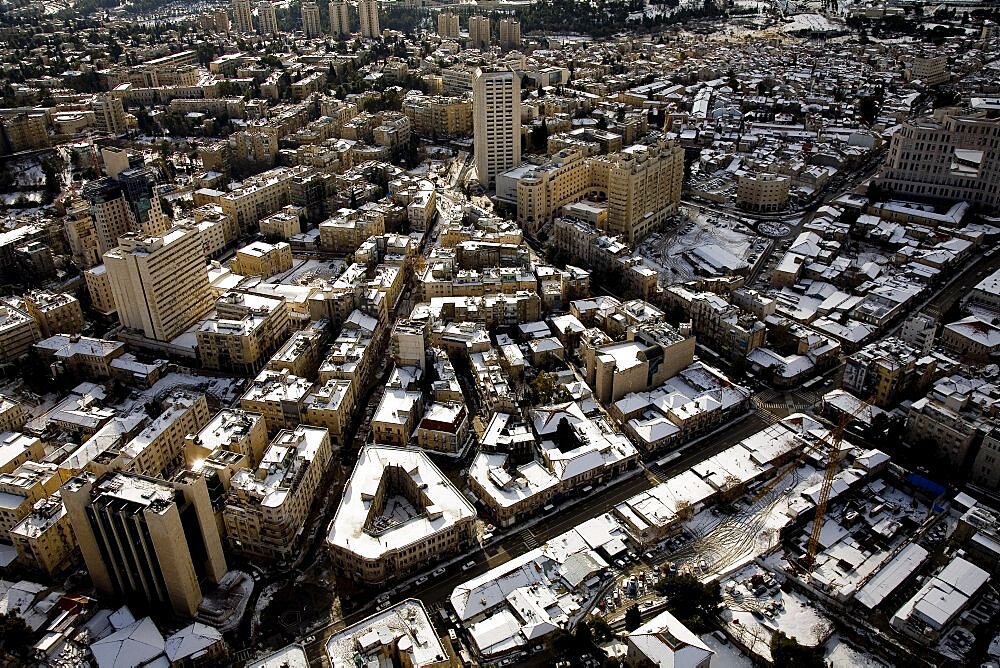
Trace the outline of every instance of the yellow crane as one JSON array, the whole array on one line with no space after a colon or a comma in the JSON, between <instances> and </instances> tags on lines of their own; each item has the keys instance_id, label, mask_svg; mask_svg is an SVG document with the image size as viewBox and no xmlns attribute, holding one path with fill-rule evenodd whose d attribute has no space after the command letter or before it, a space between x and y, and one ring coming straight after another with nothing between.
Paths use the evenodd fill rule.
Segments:
<instances>
[{"instance_id":1,"label":"yellow crane","mask_svg":"<svg viewBox=\"0 0 1000 668\"><path fill-rule=\"evenodd\" d=\"M850 413L842 412L837 425L822 438L805 446L796 459L777 475L754 496L754 503L765 496L801 465L809 455L826 445L829 449L812 528L803 563L807 568L812 566L825 520L827 508L832 490L833 482L837 472L842 453L842 445L844 433L848 424L870 406L870 400L859 400L858 406Z\"/></svg>"}]
</instances>

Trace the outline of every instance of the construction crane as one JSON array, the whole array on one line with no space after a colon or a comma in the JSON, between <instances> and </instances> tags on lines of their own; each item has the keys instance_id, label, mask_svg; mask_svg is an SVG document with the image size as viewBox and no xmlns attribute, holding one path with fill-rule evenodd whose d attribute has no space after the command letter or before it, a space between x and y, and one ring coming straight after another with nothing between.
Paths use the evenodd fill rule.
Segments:
<instances>
[{"instance_id":1,"label":"construction crane","mask_svg":"<svg viewBox=\"0 0 1000 668\"><path fill-rule=\"evenodd\" d=\"M842 412L837 425L827 436L833 435L830 441L831 449L819 496L811 534L806 553L803 560L808 569L813 565L823 526L825 521L827 508L834 480L842 453L841 445L847 425L870 406L872 398L866 400L859 400L858 405L851 413Z\"/></svg>"},{"instance_id":2,"label":"construction crane","mask_svg":"<svg viewBox=\"0 0 1000 668\"><path fill-rule=\"evenodd\" d=\"M825 520L827 508L834 481L842 454L842 445L844 433L848 424L870 406L871 400L859 400L858 406L851 412L842 412L836 426L823 437L805 445L797 458L780 472L752 498L755 503L769 493L802 464L808 456L825 445L829 448L828 458L818 500L811 533L806 552L802 560L807 569L812 566Z\"/></svg>"}]
</instances>

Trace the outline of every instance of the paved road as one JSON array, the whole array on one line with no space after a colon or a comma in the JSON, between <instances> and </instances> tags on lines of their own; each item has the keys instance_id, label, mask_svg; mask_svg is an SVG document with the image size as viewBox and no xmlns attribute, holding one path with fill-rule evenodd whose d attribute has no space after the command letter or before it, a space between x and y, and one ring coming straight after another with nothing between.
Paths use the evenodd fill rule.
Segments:
<instances>
[{"instance_id":1,"label":"paved road","mask_svg":"<svg viewBox=\"0 0 1000 668\"><path fill-rule=\"evenodd\" d=\"M1000 268L1000 254L994 248L991 254L983 256L962 273L960 277L934 297L926 306L924 311L936 318L939 318L948 312L962 297L966 295L982 280Z\"/></svg>"}]
</instances>

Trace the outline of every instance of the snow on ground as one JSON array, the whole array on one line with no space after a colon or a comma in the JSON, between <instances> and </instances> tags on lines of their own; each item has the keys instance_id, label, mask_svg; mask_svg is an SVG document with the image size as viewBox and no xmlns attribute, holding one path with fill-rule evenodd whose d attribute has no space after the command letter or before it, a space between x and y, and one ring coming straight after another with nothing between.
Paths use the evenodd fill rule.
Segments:
<instances>
[{"instance_id":1,"label":"snow on ground","mask_svg":"<svg viewBox=\"0 0 1000 668\"><path fill-rule=\"evenodd\" d=\"M700 636L701 640L711 649L716 653L712 658L712 665L722 668L753 668L753 661L743 653L739 647L728 641L724 643L717 638L714 634L705 634Z\"/></svg>"},{"instance_id":2,"label":"snow on ground","mask_svg":"<svg viewBox=\"0 0 1000 668\"><path fill-rule=\"evenodd\" d=\"M730 515L713 513L711 509L700 512L685 525L685 529L697 538L669 556L681 572L689 572L706 581L727 574L775 548L779 542L779 531L791 521L788 514L789 502L807 488L820 482L822 474L810 466L804 465L789 475L764 497L749 505L738 503L736 512Z\"/></svg>"},{"instance_id":3,"label":"snow on ground","mask_svg":"<svg viewBox=\"0 0 1000 668\"><path fill-rule=\"evenodd\" d=\"M888 664L871 655L858 650L845 642L835 633L826 645L825 660L835 668L888 668Z\"/></svg>"},{"instance_id":4,"label":"snow on ground","mask_svg":"<svg viewBox=\"0 0 1000 668\"><path fill-rule=\"evenodd\" d=\"M664 285L686 282L696 277L694 264L684 255L695 248L714 246L752 264L751 256L760 253L767 244L767 239L756 237L752 230L741 221L720 213L711 212L700 209L689 208L685 211L690 217L689 221L682 217L676 230L653 234L638 245L635 253L645 257L649 265L661 275L660 282Z\"/></svg>"},{"instance_id":5,"label":"snow on ground","mask_svg":"<svg viewBox=\"0 0 1000 668\"><path fill-rule=\"evenodd\" d=\"M194 375L182 373L170 373L159 380L152 386L141 393L145 400L160 398L175 388L186 388L206 393L229 405L238 397L240 391L246 379Z\"/></svg>"},{"instance_id":6,"label":"snow on ground","mask_svg":"<svg viewBox=\"0 0 1000 668\"><path fill-rule=\"evenodd\" d=\"M800 643L809 646L815 646L826 641L833 629L831 621L817 610L804 594L797 591L785 592L781 590L779 581L757 565L749 565L721 583L724 594L723 599L727 607L721 612L721 617L728 625L728 631L755 654L770 661L770 639L773 631L780 630Z\"/></svg>"},{"instance_id":7,"label":"snow on ground","mask_svg":"<svg viewBox=\"0 0 1000 668\"><path fill-rule=\"evenodd\" d=\"M6 206L12 206L20 202L26 202L38 204L42 202L43 194L39 191L24 191L20 192L12 192L0 194L0 202Z\"/></svg>"}]
</instances>

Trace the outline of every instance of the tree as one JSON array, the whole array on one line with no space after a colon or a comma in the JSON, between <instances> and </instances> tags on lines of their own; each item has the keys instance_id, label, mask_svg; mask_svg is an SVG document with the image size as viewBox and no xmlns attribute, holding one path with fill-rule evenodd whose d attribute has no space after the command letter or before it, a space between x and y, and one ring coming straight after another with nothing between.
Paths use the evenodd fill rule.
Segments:
<instances>
[{"instance_id":1,"label":"tree","mask_svg":"<svg viewBox=\"0 0 1000 668\"><path fill-rule=\"evenodd\" d=\"M825 668L826 664L824 660L822 648L818 647L807 647L802 645L793 638L789 637L779 630L772 633L770 647L774 666L794 666L798 668Z\"/></svg>"},{"instance_id":2,"label":"tree","mask_svg":"<svg viewBox=\"0 0 1000 668\"><path fill-rule=\"evenodd\" d=\"M634 604L626 609L624 620L625 629L629 632L631 632L639 628L642 623L640 611L637 604Z\"/></svg>"},{"instance_id":3,"label":"tree","mask_svg":"<svg viewBox=\"0 0 1000 668\"><path fill-rule=\"evenodd\" d=\"M42 161L41 165L44 173L44 179L45 191L50 201L61 191L61 183L59 177L59 167L57 162L62 162L57 159L47 159Z\"/></svg>"},{"instance_id":4,"label":"tree","mask_svg":"<svg viewBox=\"0 0 1000 668\"><path fill-rule=\"evenodd\" d=\"M589 624L593 639L598 642L603 642L614 637L614 632L609 623L602 617L595 616L590 619Z\"/></svg>"},{"instance_id":5,"label":"tree","mask_svg":"<svg viewBox=\"0 0 1000 668\"><path fill-rule=\"evenodd\" d=\"M34 641L34 634L21 617L13 613L0 613L0 664L5 665L15 665L19 663L14 657L26 658ZM14 661L8 664L7 661Z\"/></svg>"},{"instance_id":6,"label":"tree","mask_svg":"<svg viewBox=\"0 0 1000 668\"><path fill-rule=\"evenodd\" d=\"M564 629L559 629L554 633L552 641L552 646L555 652L559 656L563 656L574 652L576 647L576 643L572 635Z\"/></svg>"},{"instance_id":7,"label":"tree","mask_svg":"<svg viewBox=\"0 0 1000 668\"><path fill-rule=\"evenodd\" d=\"M534 394L535 404L544 405L551 403L554 397L557 388L555 375L547 372L540 373L531 381L530 386Z\"/></svg>"},{"instance_id":8,"label":"tree","mask_svg":"<svg viewBox=\"0 0 1000 668\"><path fill-rule=\"evenodd\" d=\"M654 587L666 600L667 607L674 616L696 633L702 633L710 629L716 617L718 607L721 603L721 594L717 583L704 584L691 574L682 574L664 577Z\"/></svg>"},{"instance_id":9,"label":"tree","mask_svg":"<svg viewBox=\"0 0 1000 668\"><path fill-rule=\"evenodd\" d=\"M589 647L593 642L593 635L591 627L584 621L577 625L575 632L575 638L578 648Z\"/></svg>"},{"instance_id":10,"label":"tree","mask_svg":"<svg viewBox=\"0 0 1000 668\"><path fill-rule=\"evenodd\" d=\"M580 442L575 431L566 417L562 417L557 424L556 435L556 441L560 450L566 452L574 449L580 445Z\"/></svg>"}]
</instances>

